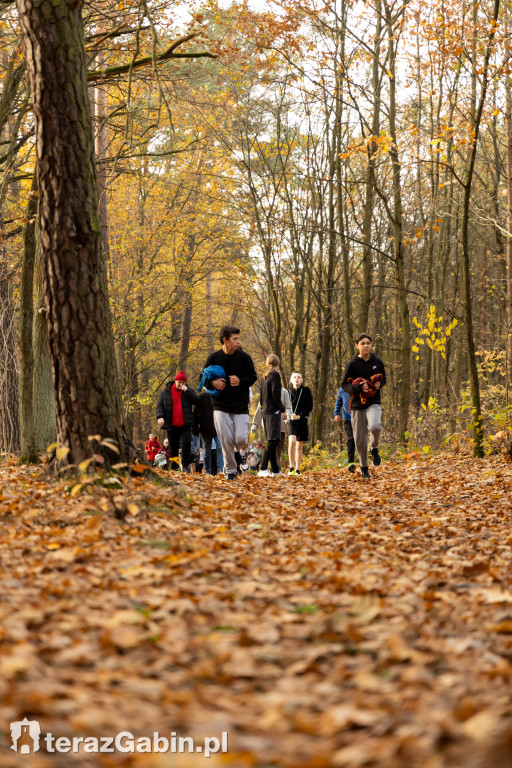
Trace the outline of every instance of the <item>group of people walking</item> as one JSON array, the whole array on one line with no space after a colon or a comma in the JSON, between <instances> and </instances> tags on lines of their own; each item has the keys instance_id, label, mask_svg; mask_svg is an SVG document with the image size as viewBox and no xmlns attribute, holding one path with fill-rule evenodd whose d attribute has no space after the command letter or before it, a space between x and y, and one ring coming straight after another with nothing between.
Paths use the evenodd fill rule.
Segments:
<instances>
[{"instance_id":1,"label":"group of people walking","mask_svg":"<svg viewBox=\"0 0 512 768\"><path fill-rule=\"evenodd\" d=\"M206 393L197 393L189 387L186 372L178 371L174 380L168 382L160 395L156 412L158 425L168 433L161 446L155 435L151 433L145 447L148 463L173 470L181 468L188 472L203 466L206 474L219 473L223 470L223 458L220 442L216 436L213 418L213 408L210 395ZM202 446L199 440L201 434Z\"/></svg>"},{"instance_id":2,"label":"group of people walking","mask_svg":"<svg viewBox=\"0 0 512 768\"><path fill-rule=\"evenodd\" d=\"M289 466L288 475L299 475L301 471L302 448L305 441L309 440L308 420L313 407L313 400L310 388L304 385L302 374L297 371L292 372L289 391L281 386L280 361L276 355L271 354L266 357L267 369L262 380L260 400L252 427L254 431L259 424L258 419L258 410L261 414L259 419L263 424L267 445L261 461L259 476L271 476L283 474L281 468L281 453L287 431L289 438L288 444ZM271 471L267 470L270 463Z\"/></svg>"},{"instance_id":3,"label":"group of people walking","mask_svg":"<svg viewBox=\"0 0 512 768\"><path fill-rule=\"evenodd\" d=\"M159 398L156 414L159 426L167 432L168 459L171 469L179 469L177 458L181 447L182 465L185 466L190 453L191 433L200 434L203 442L205 473L212 474L212 443L220 444L222 457L218 459L227 480L235 480L241 467L255 469L254 461L245 462L250 431L255 432L262 422L267 442L259 466L258 476L269 477L282 475L281 454L285 438L288 432L289 475L300 475L303 445L309 438L308 420L313 408L313 398L310 388L305 385L300 371L292 371L289 390L282 386L279 359L275 354L268 355L260 390L260 401L251 427L249 413L252 388L258 378L251 357L241 349L240 329L227 325L221 328L219 335L220 349L209 355L205 363L200 389L197 393L188 386L186 374L180 370L173 381L167 383ZM355 472L355 450L359 455L362 478L369 478L368 459L368 432L373 466L379 466L381 462L378 446L382 427L380 392L386 381L384 364L372 351L372 338L363 332L356 339L357 353L348 364L339 390L334 413L335 422L343 419L347 443L349 472ZM148 461L156 458L146 450Z\"/></svg>"}]
</instances>

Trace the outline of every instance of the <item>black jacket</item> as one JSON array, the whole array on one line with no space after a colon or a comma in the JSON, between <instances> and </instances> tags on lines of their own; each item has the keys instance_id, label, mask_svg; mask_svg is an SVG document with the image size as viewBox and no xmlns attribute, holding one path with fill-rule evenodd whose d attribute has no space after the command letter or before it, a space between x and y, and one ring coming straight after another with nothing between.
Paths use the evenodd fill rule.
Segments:
<instances>
[{"instance_id":1,"label":"black jacket","mask_svg":"<svg viewBox=\"0 0 512 768\"><path fill-rule=\"evenodd\" d=\"M226 388L213 398L213 409L235 414L248 414L249 404L249 388L257 381L257 376L252 359L248 354L239 349L229 356L221 349L209 355L205 363L205 368L211 365L219 365L224 369L226 376ZM231 388L229 376L236 375L240 380L239 386Z\"/></svg>"},{"instance_id":2,"label":"black jacket","mask_svg":"<svg viewBox=\"0 0 512 768\"><path fill-rule=\"evenodd\" d=\"M214 422L212 396L203 390L198 394L199 402L194 411L194 426L193 433L199 435L215 437L216 433Z\"/></svg>"},{"instance_id":3,"label":"black jacket","mask_svg":"<svg viewBox=\"0 0 512 768\"><path fill-rule=\"evenodd\" d=\"M174 383L174 380L167 383L160 395L157 406L156 413L157 419L162 418L165 420L162 429L170 431L172 424L173 402L171 388ZM199 400L199 396L187 385L187 390L181 393L182 397L183 415L186 426L193 426L193 406L198 404Z\"/></svg>"},{"instance_id":4,"label":"black jacket","mask_svg":"<svg viewBox=\"0 0 512 768\"><path fill-rule=\"evenodd\" d=\"M263 415L271 415L277 412L284 413L285 409L281 399L281 389L282 387L280 375L277 371L273 371L267 375L263 380L261 386L261 406Z\"/></svg>"},{"instance_id":5,"label":"black jacket","mask_svg":"<svg viewBox=\"0 0 512 768\"><path fill-rule=\"evenodd\" d=\"M380 391L386 382L385 368L383 362L372 352L368 361L366 361L358 355L354 356L347 365L342 382L342 387L344 391L353 396L351 399L351 410L364 410L375 404L380 404L381 400ZM351 382L361 377L365 379L370 380L372 376L379 373L382 374L383 378L380 384L380 388L373 397L367 399L365 403L361 403L360 396L363 389L360 385L354 386Z\"/></svg>"},{"instance_id":6,"label":"black jacket","mask_svg":"<svg viewBox=\"0 0 512 768\"><path fill-rule=\"evenodd\" d=\"M292 412L303 418L308 418L313 408L313 397L310 388L301 384L301 386L296 390L293 386L289 390L290 398L291 400Z\"/></svg>"}]
</instances>

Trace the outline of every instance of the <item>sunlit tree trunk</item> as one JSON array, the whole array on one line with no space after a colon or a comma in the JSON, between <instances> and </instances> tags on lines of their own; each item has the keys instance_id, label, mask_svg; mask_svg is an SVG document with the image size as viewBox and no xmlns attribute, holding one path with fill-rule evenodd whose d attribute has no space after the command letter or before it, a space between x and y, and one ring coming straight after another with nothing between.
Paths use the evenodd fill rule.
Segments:
<instances>
[{"instance_id":1,"label":"sunlit tree trunk","mask_svg":"<svg viewBox=\"0 0 512 768\"><path fill-rule=\"evenodd\" d=\"M368 331L369 312L372 299L372 285L373 261L372 236L374 209L376 156L377 146L375 141L370 140L367 149L367 166L365 184L365 196L363 226L362 283L361 302L359 320L359 332ZM382 7L381 0L376 0L375 7L376 28L375 32L372 68L372 81L373 105L371 131L371 137L377 137L380 129L380 122L381 100L380 93L382 77L380 63L381 40L382 34Z\"/></svg>"},{"instance_id":2,"label":"sunlit tree trunk","mask_svg":"<svg viewBox=\"0 0 512 768\"><path fill-rule=\"evenodd\" d=\"M182 316L181 335L179 357L179 366L183 371L187 371L187 362L189 353L191 338L193 304L192 281L192 264L195 248L195 235L191 235L188 239L188 243L187 250L184 256L185 263L182 275L182 281L184 285L183 311Z\"/></svg>"},{"instance_id":3,"label":"sunlit tree trunk","mask_svg":"<svg viewBox=\"0 0 512 768\"><path fill-rule=\"evenodd\" d=\"M402 195L400 174L401 168L398 150L396 126L396 50L392 14L389 5L384 2L388 40L389 84L389 126L392 142L389 153L392 165L393 205L393 221L394 255L397 279L401 334L400 345L400 362L401 370L399 404L399 436L403 441L407 430L410 400L411 346L410 320L406 289L404 257L403 231Z\"/></svg>"},{"instance_id":4,"label":"sunlit tree trunk","mask_svg":"<svg viewBox=\"0 0 512 768\"><path fill-rule=\"evenodd\" d=\"M214 351L215 347L214 343L213 322L213 277L211 273L207 274L206 287L206 296L207 318L206 339L208 355L209 354Z\"/></svg>"},{"instance_id":5,"label":"sunlit tree trunk","mask_svg":"<svg viewBox=\"0 0 512 768\"><path fill-rule=\"evenodd\" d=\"M507 214L506 267L506 347L507 369L507 403L510 403L510 388L512 384L512 81L509 76L505 90L506 102L505 124L506 130L506 157L507 179Z\"/></svg>"},{"instance_id":6,"label":"sunlit tree trunk","mask_svg":"<svg viewBox=\"0 0 512 768\"><path fill-rule=\"evenodd\" d=\"M471 259L469 247L469 213L479 133L488 84L488 73L494 35L495 25L491 29L486 48L483 65L477 75L477 46L476 42L477 0L473 1L474 52L472 66L472 100L471 121L473 140L467 155L463 179L463 196L461 230L462 274L464 319L472 402L473 442L473 453L477 458L484 455L480 387L475 352L471 287ZM493 18L496 24L499 12L500 0L495 0ZM481 84L480 94L477 103L476 88L479 77Z\"/></svg>"},{"instance_id":7,"label":"sunlit tree trunk","mask_svg":"<svg viewBox=\"0 0 512 768\"><path fill-rule=\"evenodd\" d=\"M334 35L336 46L335 65L336 77L334 101L331 105L325 96L325 123L330 132L327 151L329 159L327 205L327 224L328 228L327 259L323 273L323 283L319 311L321 315L319 346L320 356L318 382L315 405L313 413L313 431L315 441L322 440L324 435L329 383L331 368L335 298L336 269L340 261L346 260L346 275L348 279L348 247L344 239L343 205L337 198L341 193L341 166L339 160L340 148L340 129L343 108L342 93L342 72L345 35L344 20L346 9L343 1L340 16L336 15ZM347 335L351 337L352 319L350 315L349 289L343 299L345 324Z\"/></svg>"}]
</instances>

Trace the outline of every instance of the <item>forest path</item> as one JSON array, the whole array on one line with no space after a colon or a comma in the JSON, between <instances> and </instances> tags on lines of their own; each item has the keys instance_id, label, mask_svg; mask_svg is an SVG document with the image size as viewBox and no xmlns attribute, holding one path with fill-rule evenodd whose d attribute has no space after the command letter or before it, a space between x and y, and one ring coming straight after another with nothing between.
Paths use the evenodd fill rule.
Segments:
<instances>
[{"instance_id":1,"label":"forest path","mask_svg":"<svg viewBox=\"0 0 512 768\"><path fill-rule=\"evenodd\" d=\"M233 483L200 475L180 477L183 487L167 487L135 478L104 485L45 482L39 471L4 465L0 470L0 765L19 766L19 757L10 749L9 724L26 716L57 737L112 735L128 730L137 737L174 734L202 739L228 733L228 754L127 754L74 754L47 754L45 744L30 760L35 768L75 764L81 766L278 766L408 768L500 768L512 762L507 746L488 747L512 722L512 468L496 457L479 460L443 455L417 461L384 463L367 482L343 469L309 472L299 477L261 478L245 475Z\"/></svg>"}]
</instances>

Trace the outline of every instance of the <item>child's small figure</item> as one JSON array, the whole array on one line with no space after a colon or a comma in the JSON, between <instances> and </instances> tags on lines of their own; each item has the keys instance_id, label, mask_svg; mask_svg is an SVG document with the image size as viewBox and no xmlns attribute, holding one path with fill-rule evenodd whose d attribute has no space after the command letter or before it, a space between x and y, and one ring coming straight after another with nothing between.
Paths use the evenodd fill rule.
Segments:
<instances>
[{"instance_id":1,"label":"child's small figure","mask_svg":"<svg viewBox=\"0 0 512 768\"><path fill-rule=\"evenodd\" d=\"M154 433L149 433L149 439L145 442L145 451L147 459L149 466L153 466L154 460L157 453L161 451L161 446L159 442Z\"/></svg>"},{"instance_id":2,"label":"child's small figure","mask_svg":"<svg viewBox=\"0 0 512 768\"><path fill-rule=\"evenodd\" d=\"M257 472L259 468L260 460L259 458L253 450L249 450L247 456L247 462L250 472Z\"/></svg>"},{"instance_id":3,"label":"child's small figure","mask_svg":"<svg viewBox=\"0 0 512 768\"><path fill-rule=\"evenodd\" d=\"M155 457L154 461L154 465L164 470L168 470L170 463L171 451L168 438L165 438L161 450Z\"/></svg>"}]
</instances>

